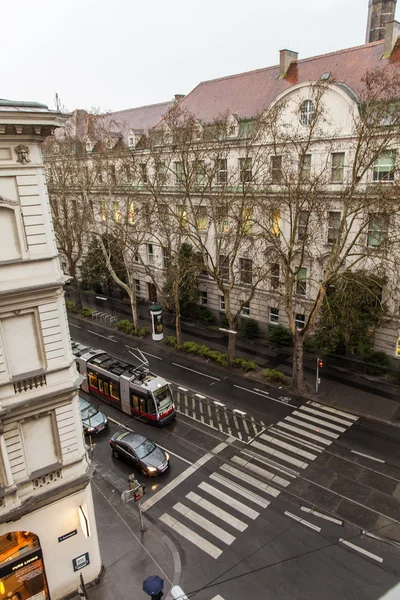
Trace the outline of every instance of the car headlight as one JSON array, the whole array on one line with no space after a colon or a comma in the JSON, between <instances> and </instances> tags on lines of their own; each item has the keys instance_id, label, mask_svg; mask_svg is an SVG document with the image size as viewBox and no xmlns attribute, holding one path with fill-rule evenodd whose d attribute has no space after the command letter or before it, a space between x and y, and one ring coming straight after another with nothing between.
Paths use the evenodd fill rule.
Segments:
<instances>
[{"instance_id":1,"label":"car headlight","mask_svg":"<svg viewBox=\"0 0 400 600\"><path fill-rule=\"evenodd\" d=\"M148 468L147 466L147 471L149 472L153 472L157 471L157 468L155 467L149 466Z\"/></svg>"},{"instance_id":2,"label":"car headlight","mask_svg":"<svg viewBox=\"0 0 400 600\"><path fill-rule=\"evenodd\" d=\"M165 453L167 461L171 460L170 459L170 456L166 451Z\"/></svg>"},{"instance_id":3,"label":"car headlight","mask_svg":"<svg viewBox=\"0 0 400 600\"><path fill-rule=\"evenodd\" d=\"M91 433L95 431L96 431L96 429L92 427L86 429L87 433Z\"/></svg>"}]
</instances>

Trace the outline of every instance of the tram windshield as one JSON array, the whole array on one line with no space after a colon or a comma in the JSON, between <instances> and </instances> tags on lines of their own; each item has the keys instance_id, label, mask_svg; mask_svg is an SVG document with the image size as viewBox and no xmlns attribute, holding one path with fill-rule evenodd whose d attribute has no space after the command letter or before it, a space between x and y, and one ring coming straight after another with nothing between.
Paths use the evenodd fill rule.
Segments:
<instances>
[{"instance_id":1,"label":"tram windshield","mask_svg":"<svg viewBox=\"0 0 400 600\"><path fill-rule=\"evenodd\" d=\"M155 391L154 394L158 411L162 411L168 408L173 404L173 400L170 388L168 384Z\"/></svg>"}]
</instances>

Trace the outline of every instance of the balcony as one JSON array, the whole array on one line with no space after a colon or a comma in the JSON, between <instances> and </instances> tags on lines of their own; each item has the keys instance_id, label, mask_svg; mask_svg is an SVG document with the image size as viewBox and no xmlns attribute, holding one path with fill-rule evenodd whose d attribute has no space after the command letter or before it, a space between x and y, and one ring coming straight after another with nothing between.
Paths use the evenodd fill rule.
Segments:
<instances>
[{"instance_id":1,"label":"balcony","mask_svg":"<svg viewBox=\"0 0 400 600\"><path fill-rule=\"evenodd\" d=\"M41 374L30 377L14 382L14 390L16 394L31 391L43 387L47 385L46 377L45 374Z\"/></svg>"}]
</instances>

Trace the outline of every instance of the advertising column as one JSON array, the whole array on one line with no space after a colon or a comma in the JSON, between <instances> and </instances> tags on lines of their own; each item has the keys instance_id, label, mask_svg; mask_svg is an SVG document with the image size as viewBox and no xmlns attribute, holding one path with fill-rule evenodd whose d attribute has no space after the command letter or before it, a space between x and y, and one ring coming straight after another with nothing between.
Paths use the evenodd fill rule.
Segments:
<instances>
[{"instance_id":1,"label":"advertising column","mask_svg":"<svg viewBox=\"0 0 400 600\"><path fill-rule=\"evenodd\" d=\"M163 313L161 305L155 305L150 307L150 312L152 327L152 339L156 341L160 341L164 338L163 329Z\"/></svg>"}]
</instances>

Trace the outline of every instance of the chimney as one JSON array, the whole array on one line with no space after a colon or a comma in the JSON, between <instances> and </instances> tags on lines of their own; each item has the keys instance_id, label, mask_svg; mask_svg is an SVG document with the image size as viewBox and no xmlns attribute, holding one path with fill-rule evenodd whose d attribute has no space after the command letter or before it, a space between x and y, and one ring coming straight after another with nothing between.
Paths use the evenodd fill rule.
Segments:
<instances>
[{"instance_id":1,"label":"chimney","mask_svg":"<svg viewBox=\"0 0 400 600\"><path fill-rule=\"evenodd\" d=\"M175 104L181 101L185 96L184 94L175 94L174 97L174 102Z\"/></svg>"},{"instance_id":2,"label":"chimney","mask_svg":"<svg viewBox=\"0 0 400 600\"><path fill-rule=\"evenodd\" d=\"M394 20L386 23L384 42L384 50L383 57L388 58L390 57L398 39L400 35L400 23Z\"/></svg>"},{"instance_id":3,"label":"chimney","mask_svg":"<svg viewBox=\"0 0 400 600\"><path fill-rule=\"evenodd\" d=\"M385 38L385 31L387 23L388 23L394 20L397 0L369 0L368 17L366 35L366 43L377 41Z\"/></svg>"},{"instance_id":4,"label":"chimney","mask_svg":"<svg viewBox=\"0 0 400 600\"><path fill-rule=\"evenodd\" d=\"M298 53L296 52L285 49L280 50L280 71L279 78L281 79L285 77L290 65L298 59Z\"/></svg>"}]
</instances>

